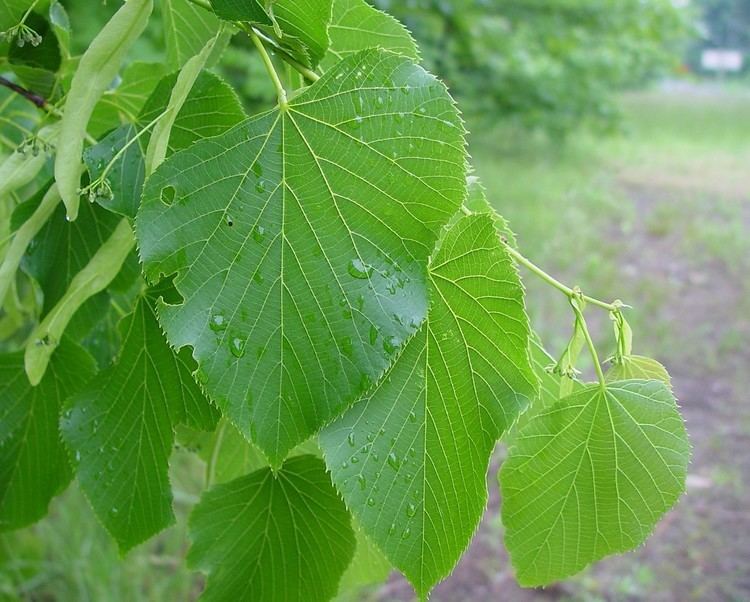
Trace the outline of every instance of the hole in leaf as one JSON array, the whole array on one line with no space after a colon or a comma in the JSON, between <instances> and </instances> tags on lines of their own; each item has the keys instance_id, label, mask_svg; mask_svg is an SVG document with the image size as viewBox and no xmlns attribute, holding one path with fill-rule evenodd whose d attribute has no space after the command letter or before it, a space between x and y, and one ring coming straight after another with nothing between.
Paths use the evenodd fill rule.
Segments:
<instances>
[{"instance_id":1,"label":"hole in leaf","mask_svg":"<svg viewBox=\"0 0 750 602\"><path fill-rule=\"evenodd\" d=\"M163 188L161 192L161 200L165 205L170 205L174 202L176 195L176 189L172 186L168 186Z\"/></svg>"}]
</instances>

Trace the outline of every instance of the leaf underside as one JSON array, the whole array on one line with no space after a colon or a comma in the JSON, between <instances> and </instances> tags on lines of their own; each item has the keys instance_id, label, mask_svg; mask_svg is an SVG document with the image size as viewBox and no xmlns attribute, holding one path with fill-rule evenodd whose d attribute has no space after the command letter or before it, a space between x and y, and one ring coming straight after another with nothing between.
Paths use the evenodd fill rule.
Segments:
<instances>
[{"instance_id":1,"label":"leaf underside","mask_svg":"<svg viewBox=\"0 0 750 602\"><path fill-rule=\"evenodd\" d=\"M520 583L526 586L545 585L574 574L589 564L607 555L630 550L643 543L657 523L683 493L690 450L684 425L671 391L662 382L631 380L609 384L604 391L599 384L589 385L537 415L520 431L500 472L503 496L502 517L506 530L505 540Z\"/></svg>"}]
</instances>

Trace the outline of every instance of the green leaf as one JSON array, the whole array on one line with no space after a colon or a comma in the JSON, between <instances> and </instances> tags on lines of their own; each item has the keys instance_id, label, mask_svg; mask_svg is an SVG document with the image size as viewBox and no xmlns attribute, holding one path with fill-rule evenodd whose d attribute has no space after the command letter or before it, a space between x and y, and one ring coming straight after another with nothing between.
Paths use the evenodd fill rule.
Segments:
<instances>
[{"instance_id":1,"label":"green leaf","mask_svg":"<svg viewBox=\"0 0 750 602\"><path fill-rule=\"evenodd\" d=\"M277 109L253 118L222 136L198 143L167 160L147 182L136 226L141 255L148 277L177 273L176 284L184 303L162 307L160 320L173 346L192 345L207 391L241 431L252 439L277 466L289 451L343 411L382 375L395 356L396 346L382 342L409 339L424 319L427 308L426 264L441 227L460 205L465 189L464 129L448 92L434 78L408 60L386 53L371 50L343 61L281 111Z\"/></svg>"},{"instance_id":2,"label":"green leaf","mask_svg":"<svg viewBox=\"0 0 750 602\"><path fill-rule=\"evenodd\" d=\"M218 76L203 70L196 80L172 127L169 142L169 150L170 154L188 147L199 140L220 135L247 118L235 91ZM177 80L178 74L171 74L161 80L144 106L138 120L140 126L144 127L160 115L167 107L171 93ZM147 132L143 137L143 145L147 146L150 136Z\"/></svg>"},{"instance_id":3,"label":"green leaf","mask_svg":"<svg viewBox=\"0 0 750 602\"><path fill-rule=\"evenodd\" d=\"M8 55L8 64L24 85L43 97L52 99L56 94L57 72L62 62L62 55L59 41L50 23L38 14L31 13L25 23L41 36L41 41L38 45L26 44L22 47L15 43L10 44Z\"/></svg>"},{"instance_id":4,"label":"green leaf","mask_svg":"<svg viewBox=\"0 0 750 602\"><path fill-rule=\"evenodd\" d=\"M180 422L199 428L213 428L218 417L191 377L192 364L189 355L173 353L163 336L149 301L142 299L133 312L120 323L123 342L119 358L112 366L101 372L80 392L71 398L67 406L62 424L63 438L78 462L77 474L80 485L102 523L113 536L123 551L130 549L174 522L171 504L172 494L168 476L168 461L174 442L173 426Z\"/></svg>"},{"instance_id":5,"label":"green leaf","mask_svg":"<svg viewBox=\"0 0 750 602\"><path fill-rule=\"evenodd\" d=\"M164 24L164 32L167 50L166 61L170 69L180 69L188 60L201 51L204 47L218 32L220 25L220 20L209 11L194 5L187 0L162 0L161 8Z\"/></svg>"},{"instance_id":6,"label":"green leaf","mask_svg":"<svg viewBox=\"0 0 750 602\"><path fill-rule=\"evenodd\" d=\"M124 125L112 132L98 143L84 151L84 159L91 181L99 179L110 163L115 160L107 175L105 185L90 192L90 200L94 200L106 209L127 217L135 217L139 204L145 177L144 153L139 141L133 141L139 132L134 125Z\"/></svg>"},{"instance_id":7,"label":"green leaf","mask_svg":"<svg viewBox=\"0 0 750 602\"><path fill-rule=\"evenodd\" d=\"M629 355L622 358L621 362L615 364L609 369L605 375L607 382L614 382L624 380L638 379L645 380L657 380L662 382L671 388L671 378L666 368L660 363L652 358L636 355Z\"/></svg>"},{"instance_id":8,"label":"green leaf","mask_svg":"<svg viewBox=\"0 0 750 602\"><path fill-rule=\"evenodd\" d=\"M0 32L6 31L19 23L26 12L35 2L33 0L0 0Z\"/></svg>"},{"instance_id":9,"label":"green leaf","mask_svg":"<svg viewBox=\"0 0 750 602\"><path fill-rule=\"evenodd\" d=\"M46 514L49 501L67 485L71 477L71 471L60 436L58 425L61 406L66 398L80 389L95 372L94 360L82 349L66 338L60 345L43 380L37 387L32 387L25 375L23 352L0 356L0 531L24 527L38 520Z\"/></svg>"},{"instance_id":10,"label":"green leaf","mask_svg":"<svg viewBox=\"0 0 750 602\"><path fill-rule=\"evenodd\" d=\"M467 176L467 197L463 205L472 212L482 214L489 213L492 217L500 238L514 248L518 248L516 236L511 229L509 223L505 218L495 211L487 198L485 189L479 178L473 175Z\"/></svg>"},{"instance_id":11,"label":"green leaf","mask_svg":"<svg viewBox=\"0 0 750 602\"><path fill-rule=\"evenodd\" d=\"M321 433L320 440L334 482L363 528L394 565L406 575L422 597L452 570L474 534L487 502L486 474L495 443L536 393L537 384L527 355L530 333L520 281L512 261L500 245L490 215L462 217L445 235L430 267L431 294L429 318L414 337L404 345L401 356L367 400L363 400ZM397 344L393 338L377 339L387 346Z\"/></svg>"},{"instance_id":12,"label":"green leaf","mask_svg":"<svg viewBox=\"0 0 750 602\"><path fill-rule=\"evenodd\" d=\"M690 448L684 425L672 393L663 383L656 381L626 381L610 384L605 391L599 384L587 386L537 416L522 430L500 472L503 496L502 519L506 529L505 541L520 583L526 586L544 585L569 576L607 555L631 550L643 543L663 515L673 506L684 490Z\"/></svg>"},{"instance_id":13,"label":"green leaf","mask_svg":"<svg viewBox=\"0 0 750 602\"><path fill-rule=\"evenodd\" d=\"M415 42L408 30L395 18L371 6L364 0L334 0L332 7L332 19L328 31L330 42L328 51L321 64L323 68L328 69L341 59L362 50L379 47L418 61L419 53Z\"/></svg>"},{"instance_id":14,"label":"green leaf","mask_svg":"<svg viewBox=\"0 0 750 602\"><path fill-rule=\"evenodd\" d=\"M376 585L386 581L392 570L391 565L374 543L369 539L361 528L355 525L356 549L353 559L341 579L339 586L339 596L346 600L345 594L350 593L354 594L369 585Z\"/></svg>"},{"instance_id":15,"label":"green leaf","mask_svg":"<svg viewBox=\"0 0 750 602\"><path fill-rule=\"evenodd\" d=\"M339 581L354 553L355 541L349 514L331 484L322 461L312 456L299 456L287 461L277 474L266 468L236 480L215 487L204 494L190 516L190 535L193 543L188 556L189 565L209 573L207 586L201 600L262 600L266 602L321 602L329 600L336 594Z\"/></svg>"},{"instance_id":16,"label":"green leaf","mask_svg":"<svg viewBox=\"0 0 750 602\"><path fill-rule=\"evenodd\" d=\"M325 55L330 42L328 34L328 28L331 20L332 0L273 0L271 5L274 22L282 33L280 40L282 47L289 49L298 60L308 67L315 68Z\"/></svg>"},{"instance_id":17,"label":"green leaf","mask_svg":"<svg viewBox=\"0 0 750 602\"><path fill-rule=\"evenodd\" d=\"M230 21L241 21L253 24L273 25L273 22L265 7L266 3L259 0L212 0L211 5L215 13L223 19Z\"/></svg>"}]
</instances>

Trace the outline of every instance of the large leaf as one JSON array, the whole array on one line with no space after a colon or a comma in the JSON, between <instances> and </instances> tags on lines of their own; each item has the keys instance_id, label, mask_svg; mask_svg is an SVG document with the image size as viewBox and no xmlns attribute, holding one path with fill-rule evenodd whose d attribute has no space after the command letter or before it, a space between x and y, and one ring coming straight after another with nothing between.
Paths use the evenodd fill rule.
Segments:
<instances>
[{"instance_id":1,"label":"large leaf","mask_svg":"<svg viewBox=\"0 0 750 602\"><path fill-rule=\"evenodd\" d=\"M71 472L58 427L61 406L66 397L78 391L94 373L95 366L91 356L66 338L58 348L41 383L36 387L31 386L25 374L23 352L0 356L0 531L18 528L31 524L46 514L49 501L67 485L71 477Z\"/></svg>"},{"instance_id":2,"label":"large leaf","mask_svg":"<svg viewBox=\"0 0 750 602\"><path fill-rule=\"evenodd\" d=\"M179 69L192 57L200 52L204 47L218 32L220 25L219 19L210 12L193 4L188 0L162 0L161 4L167 52L166 61L170 68Z\"/></svg>"},{"instance_id":3,"label":"large leaf","mask_svg":"<svg viewBox=\"0 0 750 602\"><path fill-rule=\"evenodd\" d=\"M183 423L200 428L211 428L218 418L191 377L192 358L174 354L163 337L149 301L143 298L131 314L121 322L122 346L119 358L112 366L98 374L87 387L72 398L65 412L62 428L65 441L79 463L77 473L80 484L100 520L117 541L122 551L131 548L172 523L172 494L168 476L168 461L173 445L173 425Z\"/></svg>"},{"instance_id":4,"label":"large leaf","mask_svg":"<svg viewBox=\"0 0 750 602\"><path fill-rule=\"evenodd\" d=\"M339 581L354 553L355 541L349 514L331 484L322 461L312 456L298 456L286 462L277 474L267 468L230 482L216 486L205 494L190 516L190 532L193 543L187 558L190 564L209 573L208 582L201 600L255 600L267 602L321 602L329 600L335 595Z\"/></svg>"},{"instance_id":5,"label":"large leaf","mask_svg":"<svg viewBox=\"0 0 750 602\"><path fill-rule=\"evenodd\" d=\"M330 68L338 61L361 50L379 47L416 60L420 59L416 43L406 28L394 17L376 9L363 0L333 0L332 17L328 32L330 43L327 54L321 64L325 68Z\"/></svg>"},{"instance_id":6,"label":"large leaf","mask_svg":"<svg viewBox=\"0 0 750 602\"><path fill-rule=\"evenodd\" d=\"M690 448L684 426L671 391L660 381L630 381L609 384L605 390L598 384L590 385L562 400L530 421L516 439L500 472L503 495L502 517L506 530L505 540L520 583L527 586L548 584L573 574L606 555L630 550L643 543L662 516L672 507L684 490Z\"/></svg>"},{"instance_id":7,"label":"large leaf","mask_svg":"<svg viewBox=\"0 0 750 602\"><path fill-rule=\"evenodd\" d=\"M335 483L364 529L395 566L404 572L422 596L450 572L467 546L479 522L487 501L486 476L494 444L535 394L537 386L528 355L530 330L524 308L523 291L516 269L498 241L492 218L488 214L461 218L446 234L430 266L431 302L428 320L407 344L397 362L371 394L321 433L320 442ZM397 343L393 339L385 338L385 346Z\"/></svg>"},{"instance_id":8,"label":"large leaf","mask_svg":"<svg viewBox=\"0 0 750 602\"><path fill-rule=\"evenodd\" d=\"M452 101L442 84L406 58L371 50L343 61L281 111L276 109L252 119L222 136L198 143L167 160L148 181L136 227L145 269L150 278L176 273L175 283L184 303L163 307L159 317L172 345L192 345L205 387L234 423L278 465L289 451L358 399L392 362L399 341L406 341L422 323L427 311L426 264L440 229L461 203L465 188L464 130Z\"/></svg>"}]
</instances>

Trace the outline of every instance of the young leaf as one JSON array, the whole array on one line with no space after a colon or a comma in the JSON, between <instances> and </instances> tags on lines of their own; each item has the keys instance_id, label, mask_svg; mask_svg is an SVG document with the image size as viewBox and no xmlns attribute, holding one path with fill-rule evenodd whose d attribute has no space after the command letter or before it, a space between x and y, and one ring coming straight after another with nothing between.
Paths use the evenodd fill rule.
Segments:
<instances>
[{"instance_id":1,"label":"young leaf","mask_svg":"<svg viewBox=\"0 0 750 602\"><path fill-rule=\"evenodd\" d=\"M608 385L606 390L597 384L587 386L533 418L517 437L500 472L503 496L502 517L506 530L505 540L520 583L526 586L545 585L574 574L589 564L609 554L628 551L643 543L657 522L675 503L684 490L690 448L684 425L671 392L663 383L656 381L625 381Z\"/></svg>"},{"instance_id":2,"label":"young leaf","mask_svg":"<svg viewBox=\"0 0 750 602\"><path fill-rule=\"evenodd\" d=\"M530 331L524 307L523 292L515 267L500 245L490 215L463 217L448 230L430 264L431 304L428 319L413 338L406 343L399 359L372 393L322 432L319 438L334 482L367 534L382 549L390 561L408 577L422 597L450 572L467 546L485 509L487 498L486 476L494 444L535 394L537 384L529 361L528 350ZM398 342L387 336L376 341L387 346Z\"/></svg>"},{"instance_id":3,"label":"young leaf","mask_svg":"<svg viewBox=\"0 0 750 602\"><path fill-rule=\"evenodd\" d=\"M171 488L168 477L168 461L174 442L173 427L178 423L209 429L215 425L218 416L204 397L191 375L192 362L189 355L173 353L164 338L148 299L141 299L134 312L121 321L122 346L119 358L112 366L98 374L87 386L70 400L62 423L63 439L78 462L77 476L81 487L102 523L124 552L173 523Z\"/></svg>"},{"instance_id":4,"label":"young leaf","mask_svg":"<svg viewBox=\"0 0 750 602\"><path fill-rule=\"evenodd\" d=\"M75 220L78 214L79 202L78 190L82 171L81 161L83 146L89 120L101 96L115 78L126 53L145 28L153 7L153 0L128 0L99 33L82 57L75 74L66 101L66 109L62 121L60 137L66 144L65 152L58 153L55 164L55 177L70 220Z\"/></svg>"},{"instance_id":5,"label":"young leaf","mask_svg":"<svg viewBox=\"0 0 750 602\"><path fill-rule=\"evenodd\" d=\"M652 358L636 355L629 355L622 358L621 362L613 365L607 372L605 376L608 382L636 379L661 381L671 388L671 378L666 368L660 363Z\"/></svg>"},{"instance_id":6,"label":"young leaf","mask_svg":"<svg viewBox=\"0 0 750 602\"><path fill-rule=\"evenodd\" d=\"M339 581L354 553L355 541L349 514L331 484L322 461L312 456L298 456L287 461L276 475L268 467L231 482L216 486L203 495L190 517L190 535L193 543L188 556L189 565L209 573L207 586L201 600L262 600L266 602L322 602L330 600L336 593Z\"/></svg>"},{"instance_id":7,"label":"young leaf","mask_svg":"<svg viewBox=\"0 0 750 602\"><path fill-rule=\"evenodd\" d=\"M417 61L420 56L416 43L407 29L394 17L374 8L364 0L333 0L332 17L328 32L330 39L330 45L321 65L326 69L350 55L369 48L380 48L394 52Z\"/></svg>"},{"instance_id":8,"label":"young leaf","mask_svg":"<svg viewBox=\"0 0 750 602\"><path fill-rule=\"evenodd\" d=\"M292 50L295 57L307 67L315 68L325 55L329 45L328 29L331 18L332 0L273 0L272 5L273 19L282 32L280 40L282 47Z\"/></svg>"},{"instance_id":9,"label":"young leaf","mask_svg":"<svg viewBox=\"0 0 750 602\"><path fill-rule=\"evenodd\" d=\"M215 13L223 19L230 21L241 21L253 24L272 25L273 22L265 7L266 2L259 0L212 0L211 5Z\"/></svg>"},{"instance_id":10,"label":"young leaf","mask_svg":"<svg viewBox=\"0 0 750 602\"><path fill-rule=\"evenodd\" d=\"M410 60L379 51L367 51L344 61L282 109L267 112L220 136L197 144L167 160L148 181L136 225L141 255L148 277L177 273L176 286L185 302L161 308L160 319L172 345L190 345L204 375L206 389L238 427L278 465L289 451L343 411L381 376L393 359L396 347L382 341L407 340L425 318L427 306L426 263L440 229L459 206L464 195L465 159L462 122L445 88Z\"/></svg>"},{"instance_id":11,"label":"young leaf","mask_svg":"<svg viewBox=\"0 0 750 602\"><path fill-rule=\"evenodd\" d=\"M220 20L209 11L196 6L187 0L162 0L161 4L167 52L166 57L167 63L171 69L180 69L192 57L199 53L211 39L215 37L220 27Z\"/></svg>"},{"instance_id":12,"label":"young leaf","mask_svg":"<svg viewBox=\"0 0 750 602\"><path fill-rule=\"evenodd\" d=\"M46 514L49 501L67 485L71 477L71 471L58 429L60 410L64 400L79 390L95 372L94 360L82 349L67 339L60 345L45 377L37 387L32 387L25 376L23 352L0 356L0 531L24 527L38 520Z\"/></svg>"}]
</instances>

